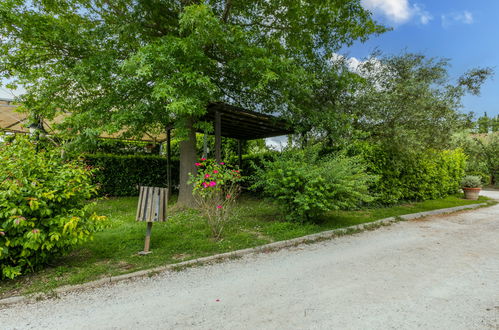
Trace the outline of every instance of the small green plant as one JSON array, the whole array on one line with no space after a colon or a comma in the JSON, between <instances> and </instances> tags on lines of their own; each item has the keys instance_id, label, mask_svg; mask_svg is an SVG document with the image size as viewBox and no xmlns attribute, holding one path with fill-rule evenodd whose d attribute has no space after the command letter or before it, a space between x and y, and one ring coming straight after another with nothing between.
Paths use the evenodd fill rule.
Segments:
<instances>
[{"instance_id":1,"label":"small green plant","mask_svg":"<svg viewBox=\"0 0 499 330\"><path fill-rule=\"evenodd\" d=\"M242 181L240 170L227 165L223 162L218 163L213 160L203 158L198 162L194 164L197 166L197 175L190 175L191 179L188 183L193 185L193 193L199 207L205 217L215 239L220 239L224 228L230 218L233 205L240 191L239 183Z\"/></svg>"},{"instance_id":2,"label":"small green plant","mask_svg":"<svg viewBox=\"0 0 499 330\"><path fill-rule=\"evenodd\" d=\"M95 194L96 188L91 183L92 169L77 161L66 162L61 159L59 150L42 150L38 152L33 144L25 137L18 136L12 142L0 143L0 278L13 278L36 269L53 258L68 251L74 246L91 238L93 232L103 227L105 218L87 212L87 200Z\"/></svg>"},{"instance_id":3,"label":"small green plant","mask_svg":"<svg viewBox=\"0 0 499 330\"><path fill-rule=\"evenodd\" d=\"M479 176L468 175L463 178L461 182L461 186L464 188L480 188L482 184L481 179L481 177Z\"/></svg>"},{"instance_id":4,"label":"small green plant","mask_svg":"<svg viewBox=\"0 0 499 330\"><path fill-rule=\"evenodd\" d=\"M251 188L263 190L264 194L280 203L287 215L287 219L297 221L311 220L330 210L346 209L355 207L364 202L368 202L372 200L368 192L369 185L374 181L376 177L365 173L364 168L359 159L341 156L321 158L313 151L294 151L285 153L271 161L264 161L264 167L257 171L255 183Z\"/></svg>"}]
</instances>

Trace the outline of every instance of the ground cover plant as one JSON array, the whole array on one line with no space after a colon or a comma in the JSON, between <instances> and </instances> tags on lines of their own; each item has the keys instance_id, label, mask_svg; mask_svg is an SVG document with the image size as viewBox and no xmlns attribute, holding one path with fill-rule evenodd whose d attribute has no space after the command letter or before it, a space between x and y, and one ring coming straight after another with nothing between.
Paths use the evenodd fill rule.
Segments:
<instances>
[{"instance_id":1,"label":"ground cover plant","mask_svg":"<svg viewBox=\"0 0 499 330\"><path fill-rule=\"evenodd\" d=\"M142 257L136 254L143 248L145 225L134 221L138 197L111 198L98 201L92 210L108 217L110 222L110 228L96 234L94 240L85 243L66 256L52 261L49 266L35 273L12 280L3 280L0 285L0 297L48 290L67 284L75 284L97 279L105 276L116 275L216 254L260 245L276 241L284 240L332 229L340 228L370 222L387 217L436 209L485 202L485 198L481 196L479 201L463 200L461 195L451 196L441 199L382 208L364 209L356 211L332 211L325 214L315 223L286 222L285 215L275 203L262 200L253 195L245 194L239 199L235 208L234 218L226 228L222 240L213 240L210 228L197 211L185 211L175 214L165 223L157 224L153 231L151 244L152 254ZM175 203L176 195L169 202Z\"/></svg>"},{"instance_id":2,"label":"ground cover plant","mask_svg":"<svg viewBox=\"0 0 499 330\"><path fill-rule=\"evenodd\" d=\"M26 137L19 136L10 142L0 143L0 278L12 278L35 270L77 245L90 239L93 233L104 226L105 218L89 212L85 201L95 195L96 189L91 182L92 171L81 162L63 160L59 149L40 150Z\"/></svg>"}]
</instances>

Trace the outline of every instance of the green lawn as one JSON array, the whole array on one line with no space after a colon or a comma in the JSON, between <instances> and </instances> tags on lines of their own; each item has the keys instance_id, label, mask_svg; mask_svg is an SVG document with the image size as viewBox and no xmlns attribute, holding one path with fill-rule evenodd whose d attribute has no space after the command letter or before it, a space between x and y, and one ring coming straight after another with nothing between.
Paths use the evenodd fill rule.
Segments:
<instances>
[{"instance_id":1,"label":"green lawn","mask_svg":"<svg viewBox=\"0 0 499 330\"><path fill-rule=\"evenodd\" d=\"M478 201L467 201L458 196L450 196L444 199L407 204L397 206L356 211L336 211L328 214L316 224L307 223L303 224L286 222L283 215L274 204L247 195L239 200L235 216L230 226L226 230L222 241L214 241L210 236L210 231L200 216L194 211L176 212L167 222L154 224L152 232L151 247L153 253L146 256L137 255L144 245L145 223L134 222L137 198L114 198L98 201L95 210L98 214L109 216L110 227L102 232L96 234L94 240L86 243L67 256L56 260L53 264L34 274L0 282L0 297L44 291L48 291L62 285L80 283L97 279L105 276L116 275L230 251L261 245L268 243L302 236L327 230L369 222L388 217L430 210L482 202L487 199L483 197Z\"/></svg>"}]
</instances>

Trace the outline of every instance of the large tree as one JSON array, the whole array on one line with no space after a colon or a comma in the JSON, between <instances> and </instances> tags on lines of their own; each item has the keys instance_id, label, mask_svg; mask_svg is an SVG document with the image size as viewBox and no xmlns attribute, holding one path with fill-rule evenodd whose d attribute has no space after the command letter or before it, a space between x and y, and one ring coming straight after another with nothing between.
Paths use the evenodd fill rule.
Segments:
<instances>
[{"instance_id":1,"label":"large tree","mask_svg":"<svg viewBox=\"0 0 499 330\"><path fill-rule=\"evenodd\" d=\"M173 122L182 131L185 138L181 145L181 181L185 183L187 172L193 171L196 119L205 113L207 104L217 101L223 101L263 112L287 114L306 111L295 104L296 95L308 95L321 77L317 73L334 52L356 40L365 40L369 35L384 32L384 28L373 21L370 13L362 8L359 0L250 0L112 0L3 0L0 4L0 74L24 86L28 92L20 99L31 112L53 118L62 109L72 112L64 124L82 136L94 136L105 131L139 136L145 131L162 130ZM181 184L179 202L185 204L191 200L189 187Z\"/></svg>"}]
</instances>

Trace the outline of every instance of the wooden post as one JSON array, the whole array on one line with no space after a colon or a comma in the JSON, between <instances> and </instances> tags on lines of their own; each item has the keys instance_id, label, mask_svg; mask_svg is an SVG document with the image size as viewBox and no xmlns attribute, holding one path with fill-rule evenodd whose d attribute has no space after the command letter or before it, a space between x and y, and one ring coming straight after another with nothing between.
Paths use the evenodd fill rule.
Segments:
<instances>
[{"instance_id":1,"label":"wooden post","mask_svg":"<svg viewBox=\"0 0 499 330\"><path fill-rule=\"evenodd\" d=\"M167 133L166 131L167 139L167 175L168 195L171 196L172 190L172 177L171 154L171 128L167 128Z\"/></svg>"},{"instance_id":2,"label":"wooden post","mask_svg":"<svg viewBox=\"0 0 499 330\"><path fill-rule=\"evenodd\" d=\"M241 170L242 166L242 142L239 138L238 141L238 157L239 167Z\"/></svg>"},{"instance_id":3,"label":"wooden post","mask_svg":"<svg viewBox=\"0 0 499 330\"><path fill-rule=\"evenodd\" d=\"M221 115L219 111L216 111L215 114L215 158L217 162L221 162Z\"/></svg>"},{"instance_id":4,"label":"wooden post","mask_svg":"<svg viewBox=\"0 0 499 330\"><path fill-rule=\"evenodd\" d=\"M147 222L146 234L145 241L144 250L138 253L141 255L145 255L151 253L150 250L150 240L153 222Z\"/></svg>"}]
</instances>

